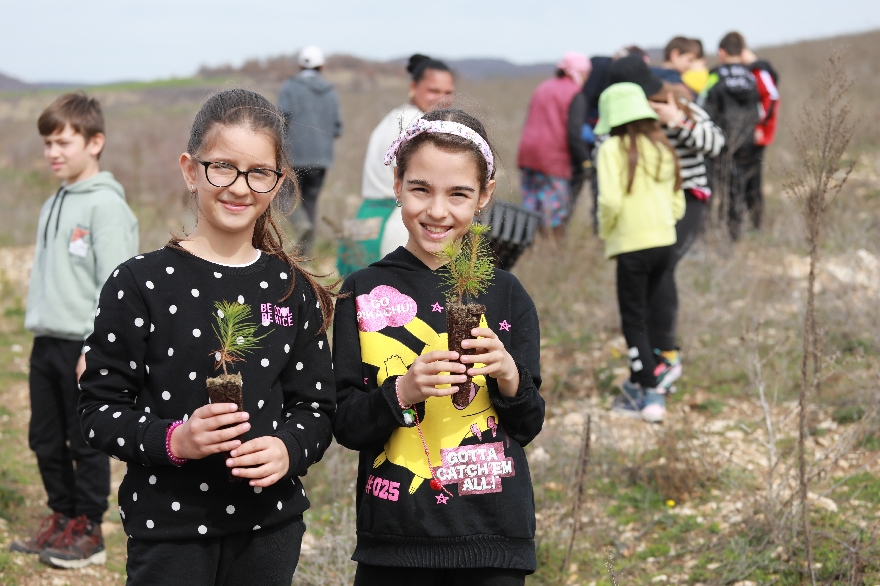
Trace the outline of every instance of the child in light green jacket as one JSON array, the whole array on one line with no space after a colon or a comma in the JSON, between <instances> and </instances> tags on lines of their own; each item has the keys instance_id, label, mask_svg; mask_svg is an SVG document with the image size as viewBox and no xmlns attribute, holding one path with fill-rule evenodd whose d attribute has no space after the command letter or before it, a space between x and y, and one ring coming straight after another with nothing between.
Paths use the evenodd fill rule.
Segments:
<instances>
[{"instance_id":1,"label":"child in light green jacket","mask_svg":"<svg viewBox=\"0 0 880 586\"><path fill-rule=\"evenodd\" d=\"M665 388L658 387L656 369L663 366L655 362L650 333L649 301L666 273L672 269L672 247L676 242L675 224L685 213L685 200L681 184L679 164L674 148L668 142L642 89L637 84L625 82L612 85L601 94L599 102L600 117L595 133L612 135L600 147L597 164L599 190L598 203L599 236L605 243L606 258L617 258L617 290L623 332L627 342L631 376L623 385L623 392L612 407L617 411L653 422L661 422L665 416Z\"/></svg>"}]
</instances>

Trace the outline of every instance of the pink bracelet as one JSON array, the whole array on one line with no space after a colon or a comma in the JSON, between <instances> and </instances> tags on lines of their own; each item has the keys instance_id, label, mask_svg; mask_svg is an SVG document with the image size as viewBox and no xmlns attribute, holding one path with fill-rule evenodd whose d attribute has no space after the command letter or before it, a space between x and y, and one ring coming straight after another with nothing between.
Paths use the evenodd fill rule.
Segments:
<instances>
[{"instance_id":1,"label":"pink bracelet","mask_svg":"<svg viewBox=\"0 0 880 586\"><path fill-rule=\"evenodd\" d=\"M166 448L167 454L172 463L177 466L181 466L189 460L184 458L179 458L173 454L171 447L171 439L173 432L176 428L184 423L183 419L174 422L168 427L166 435Z\"/></svg>"}]
</instances>

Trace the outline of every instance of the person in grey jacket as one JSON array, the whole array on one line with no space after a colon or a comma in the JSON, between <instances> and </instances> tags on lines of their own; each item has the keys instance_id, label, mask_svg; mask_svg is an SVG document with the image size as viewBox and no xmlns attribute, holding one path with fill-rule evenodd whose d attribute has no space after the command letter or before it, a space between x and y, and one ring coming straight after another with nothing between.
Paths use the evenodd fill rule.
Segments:
<instances>
[{"instance_id":1,"label":"person in grey jacket","mask_svg":"<svg viewBox=\"0 0 880 586\"><path fill-rule=\"evenodd\" d=\"M308 219L298 236L303 254L309 255L317 226L317 202L327 169L332 167L334 155L333 143L342 133L342 122L338 97L334 87L320 75L326 62L322 52L317 46L307 46L299 52L298 61L301 68L300 73L284 82L279 94L279 107L287 123L287 133L285 139L285 148L301 189L302 203Z\"/></svg>"},{"instance_id":2,"label":"person in grey jacket","mask_svg":"<svg viewBox=\"0 0 880 586\"><path fill-rule=\"evenodd\" d=\"M116 267L138 253L138 221L126 203L124 189L109 172L100 170L98 160L105 143L103 114L97 100L79 92L62 95L42 113L37 124L44 141L44 155L62 186L41 208L24 325L34 334L29 376L31 410L29 445L35 454L52 513L31 537L12 542L11 551L41 555L40 560L55 567L75 568L104 563L106 556L101 530L101 518L107 509L110 486L109 457L90 447L82 433L77 407L79 398L78 377L85 368L85 355L90 349L83 341L92 333L101 289Z\"/></svg>"}]
</instances>

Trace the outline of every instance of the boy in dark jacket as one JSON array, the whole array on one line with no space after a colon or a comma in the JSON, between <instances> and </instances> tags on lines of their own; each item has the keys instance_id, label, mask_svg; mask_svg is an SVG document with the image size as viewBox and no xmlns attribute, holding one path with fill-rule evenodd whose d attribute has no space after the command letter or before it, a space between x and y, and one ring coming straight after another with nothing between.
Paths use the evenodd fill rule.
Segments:
<instances>
[{"instance_id":1,"label":"boy in dark jacket","mask_svg":"<svg viewBox=\"0 0 880 586\"><path fill-rule=\"evenodd\" d=\"M707 86L699 101L714 122L720 126L726 135L726 146L721 156L714 166L714 177L715 191L727 195L728 217L728 225L731 238L736 241L739 237L744 209L756 209L759 202L751 201L754 195L748 193L747 186L750 179L760 172L761 162L761 150L755 146L755 128L759 120L759 97L755 78L748 66L743 63L743 53L746 48L743 36L737 32L730 32L720 41L718 53L720 64L711 71Z\"/></svg>"},{"instance_id":2,"label":"boy in dark jacket","mask_svg":"<svg viewBox=\"0 0 880 586\"><path fill-rule=\"evenodd\" d=\"M287 126L285 149L296 175L301 191L302 202L308 221L298 235L302 253L309 256L317 227L317 202L327 169L333 166L333 141L342 134L342 122L338 97L334 87L321 76L325 60L322 50L315 46L308 46L301 50L298 60L302 72L284 82L280 91L278 106L284 115Z\"/></svg>"}]
</instances>

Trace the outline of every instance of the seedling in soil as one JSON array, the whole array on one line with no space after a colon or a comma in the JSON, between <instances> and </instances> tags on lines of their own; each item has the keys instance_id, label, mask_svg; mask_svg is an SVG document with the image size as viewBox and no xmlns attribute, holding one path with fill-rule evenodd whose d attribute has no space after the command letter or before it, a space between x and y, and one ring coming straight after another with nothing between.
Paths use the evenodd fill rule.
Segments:
<instances>
[{"instance_id":1,"label":"seedling in soil","mask_svg":"<svg viewBox=\"0 0 880 586\"><path fill-rule=\"evenodd\" d=\"M476 353L476 348L464 349L460 345L463 340L472 338L471 330L479 326L480 318L487 310L484 305L467 301L486 292L494 276L494 258L485 235L491 226L474 223L462 239L446 242L436 255L444 264L443 270L444 284L448 287L447 294L446 313L449 350L464 355L472 355ZM476 393L469 375L466 380L452 397L453 404L459 409L464 409L473 399Z\"/></svg>"},{"instance_id":2,"label":"seedling in soil","mask_svg":"<svg viewBox=\"0 0 880 586\"><path fill-rule=\"evenodd\" d=\"M243 382L241 374L230 374L227 367L236 362L244 361L244 356L261 347L256 343L267 335L255 336L258 325L250 321L251 315L249 306L235 302L220 301L215 303L216 312L214 316L217 323L211 325L220 343L220 348L212 353L215 360L215 369L222 369L224 373L216 377L207 379L206 385L211 403L235 403L238 407L238 411L243 411ZM232 476L230 471L230 480L238 480Z\"/></svg>"}]
</instances>

